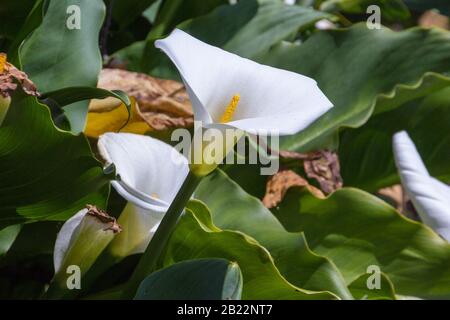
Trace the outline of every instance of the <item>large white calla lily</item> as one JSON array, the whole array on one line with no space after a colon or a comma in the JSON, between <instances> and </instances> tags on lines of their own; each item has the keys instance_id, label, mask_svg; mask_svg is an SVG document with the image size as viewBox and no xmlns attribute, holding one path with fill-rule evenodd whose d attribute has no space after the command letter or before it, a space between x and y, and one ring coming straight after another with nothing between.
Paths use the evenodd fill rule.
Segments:
<instances>
[{"instance_id":1,"label":"large white calla lily","mask_svg":"<svg viewBox=\"0 0 450 320\"><path fill-rule=\"evenodd\" d=\"M422 221L446 239L450 241L450 187L430 176L413 142L405 131L395 133L393 140L393 145L396 164L401 178L402 183L407 193L414 205Z\"/></svg>"},{"instance_id":2,"label":"large white calla lily","mask_svg":"<svg viewBox=\"0 0 450 320\"><path fill-rule=\"evenodd\" d=\"M315 80L295 73L259 64L205 43L176 28L166 39L156 41L155 45L166 53L178 69L185 84L193 106L195 119L202 122L205 127L212 126L216 127L231 126L253 134L261 132L275 132L281 135L294 134L305 128L332 107L331 103L318 87Z\"/></svg>"},{"instance_id":3,"label":"large white calla lily","mask_svg":"<svg viewBox=\"0 0 450 320\"><path fill-rule=\"evenodd\" d=\"M152 236L181 186L189 171L187 159L166 143L150 137L127 133L106 133L99 138L98 144L99 152L108 164L115 164L117 179L111 183L114 188L128 203L117 221L122 227L122 232L116 236L108 248L114 257L124 257L131 254L143 252L148 244Z\"/></svg>"}]
</instances>

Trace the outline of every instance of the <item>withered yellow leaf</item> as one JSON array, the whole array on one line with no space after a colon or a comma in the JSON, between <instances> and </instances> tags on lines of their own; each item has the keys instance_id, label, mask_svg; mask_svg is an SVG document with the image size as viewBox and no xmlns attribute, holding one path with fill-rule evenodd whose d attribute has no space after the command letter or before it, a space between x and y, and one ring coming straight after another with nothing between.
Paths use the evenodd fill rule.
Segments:
<instances>
[{"instance_id":1,"label":"withered yellow leaf","mask_svg":"<svg viewBox=\"0 0 450 320\"><path fill-rule=\"evenodd\" d=\"M128 112L126 107L123 103L112 109L106 109L109 111L99 112L89 112L87 118L87 124L85 130L85 135L92 138L97 138L102 134L108 132L126 132L140 134L144 134L151 130L151 129L138 113L136 100L134 97L130 97L131 103L130 118L128 122Z\"/></svg>"}]
</instances>

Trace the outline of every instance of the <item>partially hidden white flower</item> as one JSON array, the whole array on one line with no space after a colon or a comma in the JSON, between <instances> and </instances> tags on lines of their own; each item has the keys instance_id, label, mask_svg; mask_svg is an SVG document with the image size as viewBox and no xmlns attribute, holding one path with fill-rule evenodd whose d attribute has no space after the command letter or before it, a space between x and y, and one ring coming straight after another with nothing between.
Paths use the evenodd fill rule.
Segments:
<instances>
[{"instance_id":1,"label":"partially hidden white flower","mask_svg":"<svg viewBox=\"0 0 450 320\"><path fill-rule=\"evenodd\" d=\"M101 253L106 247L121 230L120 226L116 223L116 219L110 216L103 211L93 206L88 206L87 208L80 211L65 222L58 234L56 239L53 258L55 273L55 278L63 281L66 276L66 268L73 265L79 267L81 274L86 273Z\"/></svg>"},{"instance_id":2,"label":"partially hidden white flower","mask_svg":"<svg viewBox=\"0 0 450 320\"><path fill-rule=\"evenodd\" d=\"M195 120L201 121L205 127L234 127L252 134L272 132L282 135L294 134L304 129L332 107L332 104L319 88L315 80L296 73L271 67L254 62L205 43L176 28L167 38L155 42L156 47L164 51L172 61L178 69L189 94L194 111Z\"/></svg>"},{"instance_id":3,"label":"partially hidden white flower","mask_svg":"<svg viewBox=\"0 0 450 320\"><path fill-rule=\"evenodd\" d=\"M395 160L401 179L403 185L414 206L423 222L430 227L447 240L450 241L450 187L438 180L430 176L413 142L405 131L395 133L393 140L393 144Z\"/></svg>"},{"instance_id":4,"label":"partially hidden white flower","mask_svg":"<svg viewBox=\"0 0 450 320\"><path fill-rule=\"evenodd\" d=\"M113 256L122 257L143 252L151 239L159 224L181 186L189 171L187 159L166 143L151 137L127 133L106 133L99 138L98 144L99 152L108 164L115 164L117 179L111 183L114 188L128 203L118 219L118 223L122 226L122 232L113 240L108 249Z\"/></svg>"}]
</instances>

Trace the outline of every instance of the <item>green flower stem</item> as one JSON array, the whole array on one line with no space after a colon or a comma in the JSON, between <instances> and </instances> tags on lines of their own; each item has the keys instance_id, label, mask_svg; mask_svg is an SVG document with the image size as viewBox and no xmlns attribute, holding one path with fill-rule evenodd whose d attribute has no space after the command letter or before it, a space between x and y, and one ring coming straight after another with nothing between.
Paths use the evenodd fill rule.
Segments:
<instances>
[{"instance_id":1,"label":"green flower stem","mask_svg":"<svg viewBox=\"0 0 450 320\"><path fill-rule=\"evenodd\" d=\"M152 239L146 249L128 283L122 294L122 299L132 299L134 296L140 284L146 276L154 271L169 238L174 229L179 218L184 210L187 203L203 177L189 172L181 188L169 208L156 231Z\"/></svg>"}]
</instances>

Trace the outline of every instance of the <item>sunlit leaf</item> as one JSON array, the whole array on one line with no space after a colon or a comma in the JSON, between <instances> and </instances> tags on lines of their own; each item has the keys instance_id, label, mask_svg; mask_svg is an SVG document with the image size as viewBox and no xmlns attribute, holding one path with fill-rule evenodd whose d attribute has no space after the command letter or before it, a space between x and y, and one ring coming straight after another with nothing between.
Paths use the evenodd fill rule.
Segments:
<instances>
[{"instance_id":1,"label":"sunlit leaf","mask_svg":"<svg viewBox=\"0 0 450 320\"><path fill-rule=\"evenodd\" d=\"M450 67L450 49L449 32L437 29L422 29L418 28L397 32L386 29L376 30L369 30L364 23L347 29L318 32L301 45L291 44L280 45L269 52L262 60L268 64L294 71L311 77L318 81L318 85L335 106L312 125L298 134L282 139L279 148L300 151L314 149L335 143L332 139L341 127L358 127L364 124L372 114L394 109L408 101L421 97L450 85L448 74Z\"/></svg>"},{"instance_id":2,"label":"sunlit leaf","mask_svg":"<svg viewBox=\"0 0 450 320\"><path fill-rule=\"evenodd\" d=\"M76 136L68 132L61 131L55 127L51 119L49 109L45 106L37 102L35 97L25 95L22 90L18 89L14 92L9 110L0 130L0 160L2 167L0 174L0 227L31 220L65 220L89 203L104 207L109 190L108 177L103 173L102 166L93 157L86 139L82 136Z\"/></svg>"},{"instance_id":3,"label":"sunlit leaf","mask_svg":"<svg viewBox=\"0 0 450 320\"><path fill-rule=\"evenodd\" d=\"M48 92L67 87L80 86L90 86L95 87L102 62L98 44L98 36L105 12L103 1L99 0L84 1L80 0L50 0L48 8L41 24L25 42L20 52L20 57L24 70L37 86L40 92ZM65 113L71 124L71 129L75 134L84 130L88 101L73 104L65 107ZM77 6L80 11L68 11L69 6ZM73 24L69 29L69 19L74 19ZM76 22L79 18L79 30Z\"/></svg>"},{"instance_id":4,"label":"sunlit leaf","mask_svg":"<svg viewBox=\"0 0 450 320\"><path fill-rule=\"evenodd\" d=\"M199 259L197 260L189 260L180 262L158 271L147 277L141 284L137 292L135 299L142 300L239 300L241 296L242 286L242 276L238 265L223 259Z\"/></svg>"},{"instance_id":5,"label":"sunlit leaf","mask_svg":"<svg viewBox=\"0 0 450 320\"><path fill-rule=\"evenodd\" d=\"M318 199L305 190L291 189L283 201L273 211L288 230L292 232L304 232L310 246L315 253L325 256L335 263L344 276L348 285L367 273L368 267L378 267L380 271L387 275L393 284L397 294L427 298L450 298L450 288L448 284L450 277L450 244L422 224L404 218L395 209L376 197L357 189L345 188L337 191L325 199Z\"/></svg>"}]
</instances>

